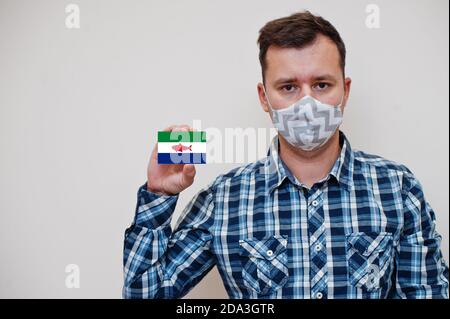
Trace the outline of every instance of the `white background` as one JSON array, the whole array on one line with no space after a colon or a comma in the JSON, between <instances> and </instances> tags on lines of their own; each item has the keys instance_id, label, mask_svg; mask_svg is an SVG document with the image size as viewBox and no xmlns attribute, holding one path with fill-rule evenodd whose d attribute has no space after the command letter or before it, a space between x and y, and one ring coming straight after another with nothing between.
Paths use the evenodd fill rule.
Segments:
<instances>
[{"instance_id":1,"label":"white background","mask_svg":"<svg viewBox=\"0 0 450 319\"><path fill-rule=\"evenodd\" d=\"M407 165L423 184L426 197L436 213L438 230L443 236L443 251L447 261L449 257L449 171L448 16L448 1L375 1L381 11L381 29L368 29L365 24L367 1L271 1L265 0L237 1L176 0L166 1L73 1L81 8L81 28L69 30L65 26L67 1L36 1L0 0L0 297L121 298L123 233L133 218L137 188L145 182L147 161L157 137L156 130L175 123L192 123L193 119L201 120L203 128L271 127L270 121L258 104L256 89L260 74L256 41L259 29L269 20L307 9L330 20L340 32L347 46L347 73L354 81L342 128L354 147ZM199 167L195 184L181 195L173 221L193 195L216 176L239 164L212 164ZM186 297L227 297L219 276L215 269ZM79 290L65 287L66 264L78 264L81 273Z\"/></svg>"}]
</instances>

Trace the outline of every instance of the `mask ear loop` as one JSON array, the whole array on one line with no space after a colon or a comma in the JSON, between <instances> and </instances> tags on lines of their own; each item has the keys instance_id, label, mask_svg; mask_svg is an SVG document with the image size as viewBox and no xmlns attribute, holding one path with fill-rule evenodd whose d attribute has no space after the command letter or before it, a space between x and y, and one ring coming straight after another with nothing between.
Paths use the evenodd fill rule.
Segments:
<instances>
[{"instance_id":1,"label":"mask ear loop","mask_svg":"<svg viewBox=\"0 0 450 319\"><path fill-rule=\"evenodd\" d=\"M336 106L340 108L342 106L345 95L345 91L344 94L341 99L341 102Z\"/></svg>"},{"instance_id":2,"label":"mask ear loop","mask_svg":"<svg viewBox=\"0 0 450 319\"><path fill-rule=\"evenodd\" d=\"M345 95L345 93L344 91L344 95L343 95L340 103L337 107L342 115L343 111L342 109L341 111L341 107L342 107Z\"/></svg>"},{"instance_id":3,"label":"mask ear loop","mask_svg":"<svg viewBox=\"0 0 450 319\"><path fill-rule=\"evenodd\" d=\"M268 105L271 111L272 114L273 112L273 107L272 107L267 93L265 89L265 85L263 83L263 88L264 94L266 98Z\"/></svg>"}]
</instances>

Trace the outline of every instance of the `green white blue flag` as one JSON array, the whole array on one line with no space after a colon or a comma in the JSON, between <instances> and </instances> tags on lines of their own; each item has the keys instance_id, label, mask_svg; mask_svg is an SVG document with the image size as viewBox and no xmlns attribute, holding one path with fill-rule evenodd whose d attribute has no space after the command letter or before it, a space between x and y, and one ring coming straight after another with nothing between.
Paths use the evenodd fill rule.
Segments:
<instances>
[{"instance_id":1,"label":"green white blue flag","mask_svg":"<svg viewBox=\"0 0 450 319\"><path fill-rule=\"evenodd\" d=\"M158 164L206 164L206 131L175 132L158 131Z\"/></svg>"}]
</instances>

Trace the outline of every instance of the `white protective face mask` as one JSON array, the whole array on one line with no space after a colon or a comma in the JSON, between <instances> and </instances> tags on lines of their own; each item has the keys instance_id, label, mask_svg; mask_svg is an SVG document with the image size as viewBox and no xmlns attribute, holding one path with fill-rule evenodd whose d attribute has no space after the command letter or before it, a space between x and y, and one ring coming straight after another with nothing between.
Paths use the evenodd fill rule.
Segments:
<instances>
[{"instance_id":1,"label":"white protective face mask","mask_svg":"<svg viewBox=\"0 0 450 319\"><path fill-rule=\"evenodd\" d=\"M285 108L277 110L272 108L266 92L263 85L263 89L272 113L272 122L279 133L292 145L305 151L311 151L316 149L323 145L333 136L343 119L343 115L340 109L344 98L343 96L340 104L335 107L331 105L323 103L307 95L291 105Z\"/></svg>"}]
</instances>

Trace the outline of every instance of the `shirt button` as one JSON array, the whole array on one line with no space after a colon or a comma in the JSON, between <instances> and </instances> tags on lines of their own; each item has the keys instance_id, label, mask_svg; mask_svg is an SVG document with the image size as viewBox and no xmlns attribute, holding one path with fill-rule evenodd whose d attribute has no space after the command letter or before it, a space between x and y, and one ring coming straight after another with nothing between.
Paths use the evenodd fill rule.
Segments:
<instances>
[{"instance_id":1,"label":"shirt button","mask_svg":"<svg viewBox=\"0 0 450 319\"><path fill-rule=\"evenodd\" d=\"M272 250L268 250L266 253L268 257L269 255L269 257L273 255L273 251Z\"/></svg>"},{"instance_id":2,"label":"shirt button","mask_svg":"<svg viewBox=\"0 0 450 319\"><path fill-rule=\"evenodd\" d=\"M312 204L314 207L318 206L318 202L319 201L315 200L313 202L312 200Z\"/></svg>"},{"instance_id":3,"label":"shirt button","mask_svg":"<svg viewBox=\"0 0 450 319\"><path fill-rule=\"evenodd\" d=\"M320 250L321 252L322 246L320 243L315 246L315 251L319 252Z\"/></svg>"},{"instance_id":4,"label":"shirt button","mask_svg":"<svg viewBox=\"0 0 450 319\"><path fill-rule=\"evenodd\" d=\"M316 295L316 299L322 299L323 295L321 292L318 292Z\"/></svg>"}]
</instances>

